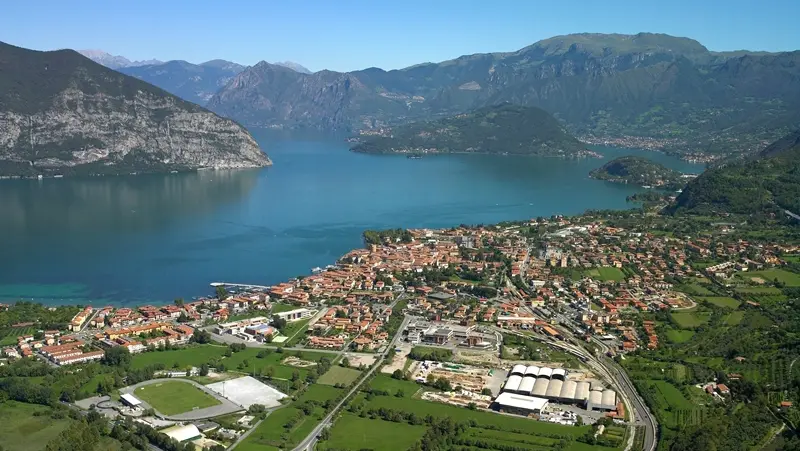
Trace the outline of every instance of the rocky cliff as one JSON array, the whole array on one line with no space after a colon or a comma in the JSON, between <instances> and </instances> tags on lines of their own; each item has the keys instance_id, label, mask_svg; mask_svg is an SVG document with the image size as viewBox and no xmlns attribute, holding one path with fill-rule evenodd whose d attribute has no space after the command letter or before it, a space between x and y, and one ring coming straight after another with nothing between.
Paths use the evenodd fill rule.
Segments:
<instances>
[{"instance_id":1,"label":"rocky cliff","mask_svg":"<svg viewBox=\"0 0 800 451\"><path fill-rule=\"evenodd\" d=\"M259 167L272 163L247 131L238 124L141 81L106 68L70 50L39 52L0 43L0 175L98 174L186 170L206 167L227 168Z\"/></svg>"}]
</instances>

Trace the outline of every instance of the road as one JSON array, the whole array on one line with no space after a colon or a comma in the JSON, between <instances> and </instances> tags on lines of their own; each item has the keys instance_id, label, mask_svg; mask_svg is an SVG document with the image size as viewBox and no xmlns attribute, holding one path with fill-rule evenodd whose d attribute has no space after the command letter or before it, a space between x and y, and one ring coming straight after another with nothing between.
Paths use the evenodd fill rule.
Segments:
<instances>
[{"instance_id":1,"label":"road","mask_svg":"<svg viewBox=\"0 0 800 451\"><path fill-rule=\"evenodd\" d=\"M324 428L328 427L333 417L338 411L349 399L354 393L358 391L363 382L368 379L376 369L380 367L389 351L393 349L402 333L411 318L407 314L392 340L386 348L378 357L374 363L367 372L351 390L347 394L299 445L292 451L312 450L317 441L317 438Z\"/></svg>"}]
</instances>

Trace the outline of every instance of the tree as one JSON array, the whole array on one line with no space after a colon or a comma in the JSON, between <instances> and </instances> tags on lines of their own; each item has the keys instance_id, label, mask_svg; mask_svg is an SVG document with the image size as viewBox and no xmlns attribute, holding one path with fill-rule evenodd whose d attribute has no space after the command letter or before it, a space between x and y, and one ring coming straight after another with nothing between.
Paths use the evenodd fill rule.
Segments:
<instances>
[{"instance_id":1,"label":"tree","mask_svg":"<svg viewBox=\"0 0 800 451\"><path fill-rule=\"evenodd\" d=\"M474 402L470 402L467 406L468 409L471 410L477 410L477 404Z\"/></svg>"},{"instance_id":2,"label":"tree","mask_svg":"<svg viewBox=\"0 0 800 451\"><path fill-rule=\"evenodd\" d=\"M341 366L345 368L349 368L350 367L350 363L349 359L345 357L346 358L343 358L341 362Z\"/></svg>"},{"instance_id":3,"label":"tree","mask_svg":"<svg viewBox=\"0 0 800 451\"><path fill-rule=\"evenodd\" d=\"M481 394L484 395L488 396L492 396L492 392L491 389L487 388L483 388L481 391Z\"/></svg>"},{"instance_id":4,"label":"tree","mask_svg":"<svg viewBox=\"0 0 800 451\"><path fill-rule=\"evenodd\" d=\"M126 366L130 363L131 359L131 355L127 347L121 346L115 346L105 350L103 359L103 363L110 366Z\"/></svg>"},{"instance_id":5,"label":"tree","mask_svg":"<svg viewBox=\"0 0 800 451\"><path fill-rule=\"evenodd\" d=\"M222 300L226 299L228 297L228 293L224 286L218 286L217 285L216 290L217 299L221 301Z\"/></svg>"},{"instance_id":6,"label":"tree","mask_svg":"<svg viewBox=\"0 0 800 451\"><path fill-rule=\"evenodd\" d=\"M194 332L190 340L191 341L200 344L204 344L211 343L212 339L211 338L211 334L207 331L198 328Z\"/></svg>"},{"instance_id":7,"label":"tree","mask_svg":"<svg viewBox=\"0 0 800 451\"><path fill-rule=\"evenodd\" d=\"M203 364L201 364L198 374L201 376L207 376L209 373L209 365L205 363Z\"/></svg>"},{"instance_id":8,"label":"tree","mask_svg":"<svg viewBox=\"0 0 800 451\"><path fill-rule=\"evenodd\" d=\"M392 378L399 380L401 380L405 379L405 377L403 371L400 369L396 369L392 374Z\"/></svg>"},{"instance_id":9,"label":"tree","mask_svg":"<svg viewBox=\"0 0 800 451\"><path fill-rule=\"evenodd\" d=\"M179 307L183 307L184 305L184 299L182 298L177 298L174 300L174 304Z\"/></svg>"},{"instance_id":10,"label":"tree","mask_svg":"<svg viewBox=\"0 0 800 451\"><path fill-rule=\"evenodd\" d=\"M191 321L191 319L187 316L185 312L182 311L177 319L177 322L182 323L186 323Z\"/></svg>"},{"instance_id":11,"label":"tree","mask_svg":"<svg viewBox=\"0 0 800 451\"><path fill-rule=\"evenodd\" d=\"M283 330L286 326L287 325L287 321L279 316L280 315L274 315L272 316L272 320L271 322L273 326L274 327L279 330Z\"/></svg>"}]
</instances>

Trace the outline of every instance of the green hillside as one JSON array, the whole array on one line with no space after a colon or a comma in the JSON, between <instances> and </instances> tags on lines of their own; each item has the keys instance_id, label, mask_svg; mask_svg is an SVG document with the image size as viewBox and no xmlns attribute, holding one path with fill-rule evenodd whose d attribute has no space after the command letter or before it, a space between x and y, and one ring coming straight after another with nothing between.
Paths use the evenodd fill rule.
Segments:
<instances>
[{"instance_id":1,"label":"green hillside","mask_svg":"<svg viewBox=\"0 0 800 451\"><path fill-rule=\"evenodd\" d=\"M366 153L406 153L410 154L435 153L473 153L530 155L573 157L582 156L587 154L583 144L566 132L555 118L539 108L506 104L483 108L471 113L433 121L421 121L388 129L383 136L364 136L351 150Z\"/></svg>"},{"instance_id":2,"label":"green hillside","mask_svg":"<svg viewBox=\"0 0 800 451\"><path fill-rule=\"evenodd\" d=\"M748 160L709 170L691 182L677 199L676 205L670 211L699 213L720 212L743 214L773 212L778 213L782 210L787 209L795 213L800 212L800 131L795 131L767 147L755 157Z\"/></svg>"},{"instance_id":3,"label":"green hillside","mask_svg":"<svg viewBox=\"0 0 800 451\"><path fill-rule=\"evenodd\" d=\"M590 172L590 177L617 183L631 184L641 186L661 187L667 189L679 189L683 183L681 173L645 158L634 156L623 156L610 161L601 167Z\"/></svg>"}]
</instances>

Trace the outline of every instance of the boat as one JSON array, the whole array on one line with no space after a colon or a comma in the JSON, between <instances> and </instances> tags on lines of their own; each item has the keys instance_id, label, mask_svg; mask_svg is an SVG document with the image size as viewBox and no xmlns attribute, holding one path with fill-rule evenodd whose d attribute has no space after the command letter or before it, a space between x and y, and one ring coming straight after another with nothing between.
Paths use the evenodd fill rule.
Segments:
<instances>
[{"instance_id":1,"label":"boat","mask_svg":"<svg viewBox=\"0 0 800 451\"><path fill-rule=\"evenodd\" d=\"M408 159L421 159L422 157L421 155L417 154L412 154L407 156Z\"/></svg>"},{"instance_id":2,"label":"boat","mask_svg":"<svg viewBox=\"0 0 800 451\"><path fill-rule=\"evenodd\" d=\"M312 273L317 274L323 271L323 269L319 267L315 267L312 269Z\"/></svg>"}]
</instances>

